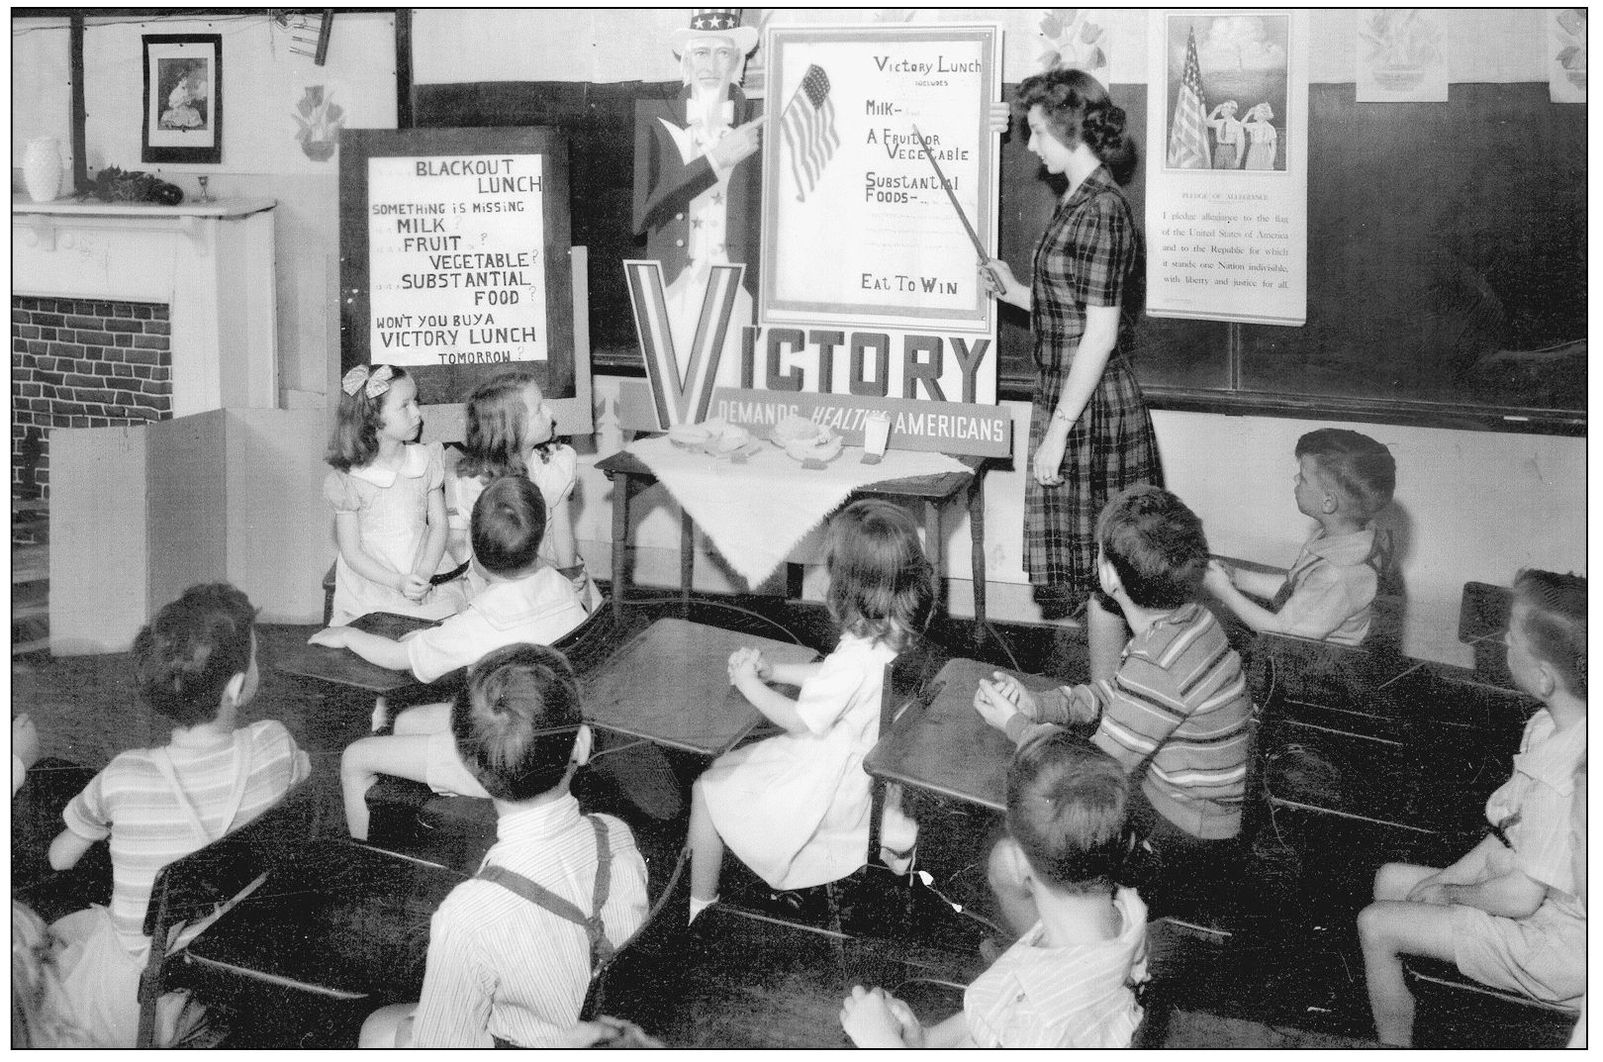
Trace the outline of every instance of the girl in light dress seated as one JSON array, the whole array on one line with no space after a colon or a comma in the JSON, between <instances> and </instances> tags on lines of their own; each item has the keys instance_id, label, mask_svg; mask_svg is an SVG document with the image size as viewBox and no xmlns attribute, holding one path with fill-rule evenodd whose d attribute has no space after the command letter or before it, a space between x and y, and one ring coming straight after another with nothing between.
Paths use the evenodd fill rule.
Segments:
<instances>
[{"instance_id":1,"label":"girl in light dress seated","mask_svg":"<svg viewBox=\"0 0 1603 1062\"><path fill-rule=\"evenodd\" d=\"M440 572L448 538L443 485L445 477L441 445L415 443L422 425L415 382L400 366L363 366L352 368L341 381L342 393L326 459L333 468L324 481L324 493L334 510L338 551L331 623L339 627L371 612L390 612L436 620L455 613L465 601L459 589L432 586L431 578Z\"/></svg>"},{"instance_id":2,"label":"girl in light dress seated","mask_svg":"<svg viewBox=\"0 0 1603 1062\"><path fill-rule=\"evenodd\" d=\"M717 900L723 855L726 846L774 889L794 889L834 882L855 872L866 860L871 806L870 781L861 763L877 739L884 671L921 627L933 601L932 569L919 543L917 526L905 511L883 500L861 500L846 507L830 524L826 540L827 604L842 632L838 646L822 663L776 664L751 647L738 650L728 660L730 681L762 714L787 732L721 755L693 786L688 841L691 852L690 919ZM769 681L801 686L795 701L768 686Z\"/></svg>"},{"instance_id":3,"label":"girl in light dress seated","mask_svg":"<svg viewBox=\"0 0 1603 1062\"><path fill-rule=\"evenodd\" d=\"M516 369L496 376L478 385L467 400L465 450L445 484L450 554L459 565L473 558L468 531L473 504L488 482L502 475L526 476L540 489L547 511L546 534L539 553L543 561L569 578L589 612L601 602L601 595L577 550L569 504L577 482L577 455L573 448L555 439L555 422L533 373ZM482 587L482 578L469 567L464 590L469 599Z\"/></svg>"}]
</instances>

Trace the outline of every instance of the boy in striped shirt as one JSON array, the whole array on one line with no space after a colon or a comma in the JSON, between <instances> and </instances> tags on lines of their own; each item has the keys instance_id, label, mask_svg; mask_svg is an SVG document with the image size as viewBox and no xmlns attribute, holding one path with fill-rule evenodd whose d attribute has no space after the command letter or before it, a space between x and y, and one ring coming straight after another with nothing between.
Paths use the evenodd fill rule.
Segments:
<instances>
[{"instance_id":1,"label":"boy in striped shirt","mask_svg":"<svg viewBox=\"0 0 1603 1062\"><path fill-rule=\"evenodd\" d=\"M1007 837L996 847L1015 874L1034 881L1039 914L1023 935L965 990L963 1011L926 1030L903 1002L879 989L854 988L840 1012L843 1027L857 1047L1016 1047L1127 1048L1143 1014L1133 987L1145 978L1146 908L1133 888L1117 886L1130 845L1126 819L1130 789L1124 770L1112 758L1075 735L1056 728L1025 743L1010 764L1007 779Z\"/></svg>"},{"instance_id":2,"label":"boy in striped shirt","mask_svg":"<svg viewBox=\"0 0 1603 1062\"><path fill-rule=\"evenodd\" d=\"M1160 856L1167 879L1178 881L1187 876L1182 867L1205 868L1233 857L1240 829L1249 747L1250 699L1241 662L1213 614L1198 601L1210 553L1200 520L1172 492L1142 484L1111 498L1099 517L1097 570L1102 591L1116 603L1133 633L1113 680L1060 688L1037 697L1004 672L978 684L974 705L987 722L1021 744L1042 731L1065 725L1096 726L1092 741L1122 765L1132 780L1131 818ZM1017 933L1035 920L1028 882L1019 881L993 850L990 879L1011 929Z\"/></svg>"},{"instance_id":3,"label":"boy in striped shirt","mask_svg":"<svg viewBox=\"0 0 1603 1062\"><path fill-rule=\"evenodd\" d=\"M162 868L249 822L310 774L309 759L282 724L266 719L241 727L239 715L255 696L259 682L253 608L245 594L226 582L193 586L164 608L135 637L132 653L137 684L144 701L176 725L166 747L121 752L63 810L65 829L52 841L48 859L57 871L73 866L95 843L109 838L113 877L111 906L76 912L57 921L51 928L68 945L61 959L64 986L86 1032L98 1047L134 1047L138 1016L137 984L150 947L142 928L155 879ZM181 999L159 1007L158 1043L173 1032L168 1021Z\"/></svg>"}]
</instances>

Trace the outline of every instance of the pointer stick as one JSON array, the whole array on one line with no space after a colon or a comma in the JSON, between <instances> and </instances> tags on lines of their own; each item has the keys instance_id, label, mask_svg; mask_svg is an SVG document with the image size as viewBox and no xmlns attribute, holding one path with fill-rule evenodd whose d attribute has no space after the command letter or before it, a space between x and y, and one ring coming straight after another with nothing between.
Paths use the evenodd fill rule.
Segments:
<instances>
[{"instance_id":1,"label":"pointer stick","mask_svg":"<svg viewBox=\"0 0 1603 1062\"><path fill-rule=\"evenodd\" d=\"M942 170L915 123L912 127L913 133L933 168L942 188L963 225L964 229L972 243L982 267L990 258L973 227L956 198ZM986 273L994 278L994 274L987 268Z\"/></svg>"}]
</instances>

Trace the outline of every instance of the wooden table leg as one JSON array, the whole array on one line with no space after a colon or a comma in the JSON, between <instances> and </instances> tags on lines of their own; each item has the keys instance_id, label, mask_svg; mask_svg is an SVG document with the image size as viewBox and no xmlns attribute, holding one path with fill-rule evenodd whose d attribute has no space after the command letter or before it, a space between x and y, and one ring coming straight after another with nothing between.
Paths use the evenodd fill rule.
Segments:
<instances>
[{"instance_id":1,"label":"wooden table leg","mask_svg":"<svg viewBox=\"0 0 1603 1062\"><path fill-rule=\"evenodd\" d=\"M694 556L694 522L681 504L681 531L680 542L681 556L680 560L681 600L685 616L688 618L691 592L693 580Z\"/></svg>"},{"instance_id":2,"label":"wooden table leg","mask_svg":"<svg viewBox=\"0 0 1603 1062\"><path fill-rule=\"evenodd\" d=\"M988 635L986 597L986 558L984 524L984 465L974 471L968 492L968 504L971 540L971 573L976 637L977 643L983 644Z\"/></svg>"},{"instance_id":3,"label":"wooden table leg","mask_svg":"<svg viewBox=\"0 0 1603 1062\"><path fill-rule=\"evenodd\" d=\"M944 557L944 541L941 534L941 500L932 497L927 503L926 540L928 544L927 552L932 568L937 609L941 612L949 615L949 595L946 585Z\"/></svg>"},{"instance_id":4,"label":"wooden table leg","mask_svg":"<svg viewBox=\"0 0 1603 1062\"><path fill-rule=\"evenodd\" d=\"M628 514L633 476L620 472L614 480L614 493L612 509L612 588L612 606L615 620L623 621L623 606L627 564L626 559L629 523Z\"/></svg>"}]
</instances>

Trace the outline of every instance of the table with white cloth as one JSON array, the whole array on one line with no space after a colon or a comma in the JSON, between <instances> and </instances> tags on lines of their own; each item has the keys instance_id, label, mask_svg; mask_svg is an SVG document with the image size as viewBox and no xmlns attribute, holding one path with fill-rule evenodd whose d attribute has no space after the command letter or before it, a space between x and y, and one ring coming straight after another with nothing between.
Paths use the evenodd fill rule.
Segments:
<instances>
[{"instance_id":1,"label":"table with white cloth","mask_svg":"<svg viewBox=\"0 0 1603 1062\"><path fill-rule=\"evenodd\" d=\"M942 512L951 504L966 504L971 531L971 572L977 632L983 632L986 617L983 476L987 459L916 451L889 450L878 464L863 464L861 447L847 447L824 468L805 467L777 447L765 445L742 462L676 447L665 436L637 440L595 465L615 483L613 506L612 595L615 609L624 603L631 554L629 510L631 495L659 481L681 508L681 597L688 601L694 566L693 528L697 525L723 558L754 588L773 574L808 533L850 500L863 496L921 500L925 503L928 552L939 587L944 587ZM787 595L800 597L799 568L792 566L787 579Z\"/></svg>"}]
</instances>

